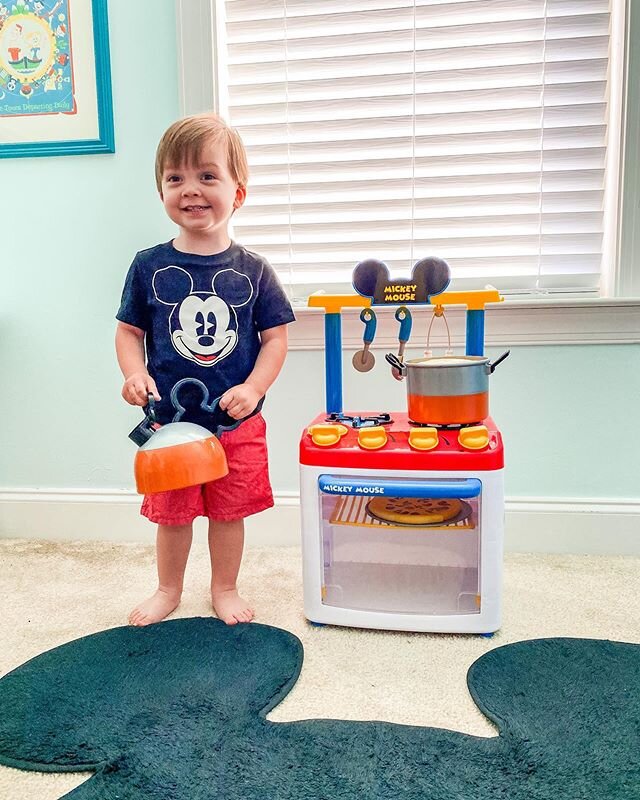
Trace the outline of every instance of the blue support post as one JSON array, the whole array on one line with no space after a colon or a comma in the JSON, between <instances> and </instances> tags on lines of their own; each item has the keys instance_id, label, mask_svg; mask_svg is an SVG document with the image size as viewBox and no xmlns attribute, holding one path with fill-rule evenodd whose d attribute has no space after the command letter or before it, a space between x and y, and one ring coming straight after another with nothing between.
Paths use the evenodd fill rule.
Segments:
<instances>
[{"instance_id":1,"label":"blue support post","mask_svg":"<svg viewBox=\"0 0 640 800\"><path fill-rule=\"evenodd\" d=\"M485 314L484 309L480 310L467 310L466 315L466 355L480 356L484 355L484 320Z\"/></svg>"},{"instance_id":2,"label":"blue support post","mask_svg":"<svg viewBox=\"0 0 640 800\"><path fill-rule=\"evenodd\" d=\"M342 412L342 371L341 316L340 312L336 313L326 312L325 317L325 376L326 410L328 414Z\"/></svg>"}]
</instances>

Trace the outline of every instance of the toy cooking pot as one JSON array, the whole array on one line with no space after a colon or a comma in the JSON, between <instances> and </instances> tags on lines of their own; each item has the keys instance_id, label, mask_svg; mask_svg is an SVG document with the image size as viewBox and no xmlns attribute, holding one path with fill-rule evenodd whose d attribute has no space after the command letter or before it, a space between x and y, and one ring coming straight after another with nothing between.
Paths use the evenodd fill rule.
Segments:
<instances>
[{"instance_id":1,"label":"toy cooking pot","mask_svg":"<svg viewBox=\"0 0 640 800\"><path fill-rule=\"evenodd\" d=\"M141 494L150 494L202 484L221 478L228 474L227 460L219 437L222 432L233 429L262 409L263 397L251 415L237 421L219 409L219 397L209 404L207 387L197 379L185 379L175 384L171 392L171 399L176 412L172 422L158 427L156 420L154 396L149 395L149 402L145 409L145 420L133 429L128 437L140 446L134 459L134 472L137 491ZM200 408L212 414L212 420L215 424L213 431L194 423L179 421L186 409L178 402L178 390L187 383L197 384L203 393L203 398Z\"/></svg>"},{"instance_id":2,"label":"toy cooking pot","mask_svg":"<svg viewBox=\"0 0 640 800\"><path fill-rule=\"evenodd\" d=\"M489 415L488 390L488 377L509 354L508 350L492 363L486 356L450 356L423 358L403 362L393 354L387 354L384 358L407 379L408 414L410 421L421 424L442 425L467 425L483 421Z\"/></svg>"}]
</instances>

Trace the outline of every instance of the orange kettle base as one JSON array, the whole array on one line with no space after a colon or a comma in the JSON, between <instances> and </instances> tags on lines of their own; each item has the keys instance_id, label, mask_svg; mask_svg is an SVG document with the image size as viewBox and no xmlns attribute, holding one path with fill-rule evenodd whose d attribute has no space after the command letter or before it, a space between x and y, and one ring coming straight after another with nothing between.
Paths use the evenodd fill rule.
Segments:
<instances>
[{"instance_id":1,"label":"orange kettle base","mask_svg":"<svg viewBox=\"0 0 640 800\"><path fill-rule=\"evenodd\" d=\"M224 450L218 438L205 429L192 423L172 423L157 430L148 442L137 450L134 463L134 472L137 491L141 494L151 494L203 484L226 476L229 472ZM192 437L199 434L199 438Z\"/></svg>"}]
</instances>

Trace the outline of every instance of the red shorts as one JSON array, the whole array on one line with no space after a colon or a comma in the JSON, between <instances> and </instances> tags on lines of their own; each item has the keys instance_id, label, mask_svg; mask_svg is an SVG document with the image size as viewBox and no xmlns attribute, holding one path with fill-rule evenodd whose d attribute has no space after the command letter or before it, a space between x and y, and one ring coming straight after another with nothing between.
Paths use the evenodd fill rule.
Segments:
<instances>
[{"instance_id":1,"label":"red shorts","mask_svg":"<svg viewBox=\"0 0 640 800\"><path fill-rule=\"evenodd\" d=\"M221 434L220 441L224 448L229 469L227 476L203 485L146 495L140 513L153 522L164 525L187 525L199 516L205 516L214 520L227 521L240 519L272 507L274 503L268 472L267 448L265 435L266 427L262 414L256 414L237 428Z\"/></svg>"}]
</instances>

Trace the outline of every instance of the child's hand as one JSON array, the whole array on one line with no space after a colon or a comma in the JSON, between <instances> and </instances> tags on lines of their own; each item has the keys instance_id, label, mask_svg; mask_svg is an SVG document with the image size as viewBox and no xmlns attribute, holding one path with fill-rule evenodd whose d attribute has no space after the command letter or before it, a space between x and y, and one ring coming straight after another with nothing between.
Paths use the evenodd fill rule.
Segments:
<instances>
[{"instance_id":1,"label":"child's hand","mask_svg":"<svg viewBox=\"0 0 640 800\"><path fill-rule=\"evenodd\" d=\"M147 372L137 372L130 375L125 382L122 391L123 398L130 404L138 406L145 406L148 402L148 394L151 393L157 402L161 399L154 380Z\"/></svg>"},{"instance_id":2,"label":"child's hand","mask_svg":"<svg viewBox=\"0 0 640 800\"><path fill-rule=\"evenodd\" d=\"M233 419L241 419L247 416L253 412L262 396L251 384L243 383L230 388L224 393L220 399L219 406L222 410L227 412Z\"/></svg>"}]
</instances>

